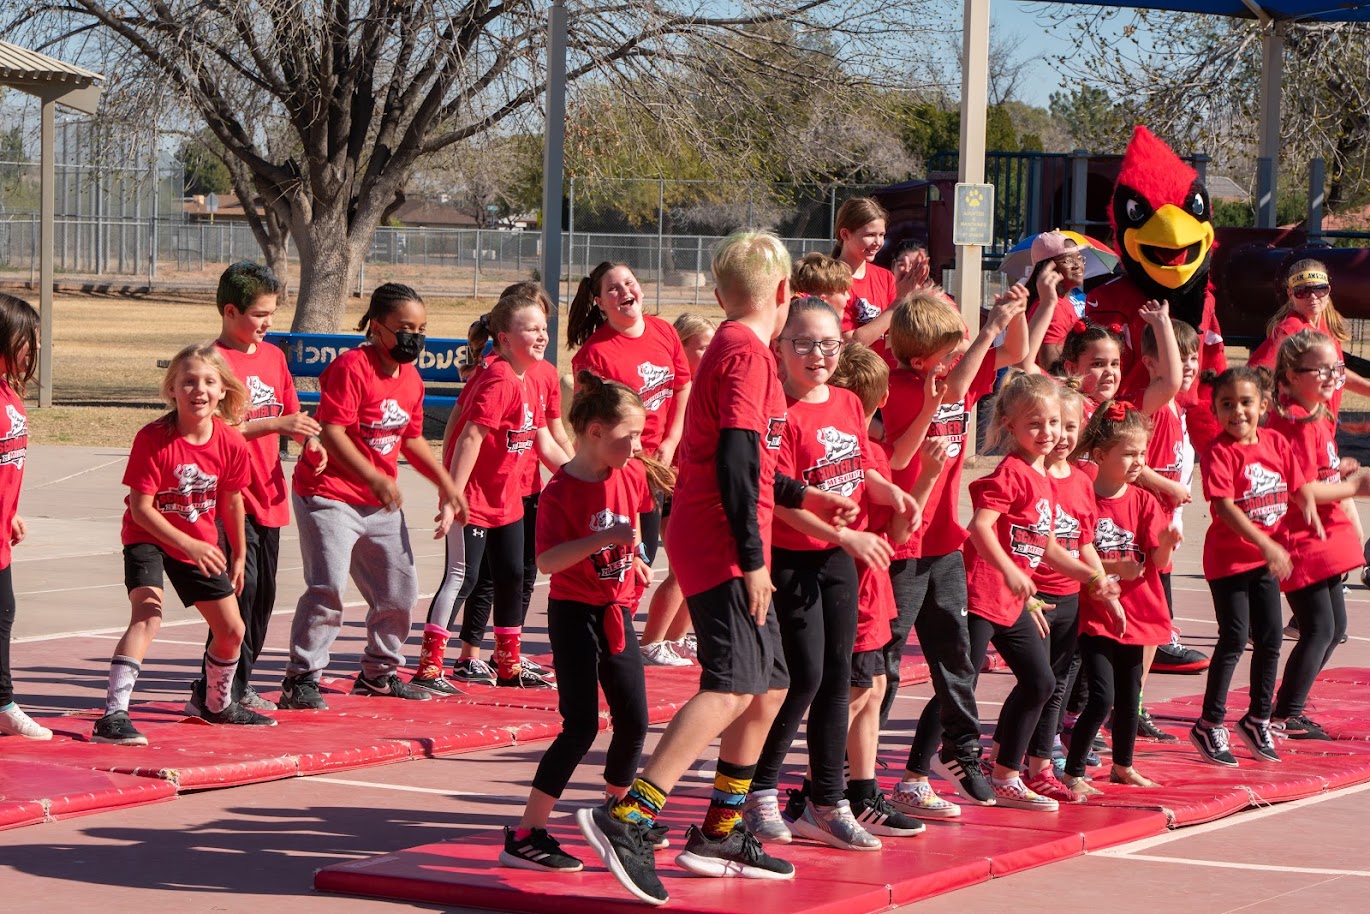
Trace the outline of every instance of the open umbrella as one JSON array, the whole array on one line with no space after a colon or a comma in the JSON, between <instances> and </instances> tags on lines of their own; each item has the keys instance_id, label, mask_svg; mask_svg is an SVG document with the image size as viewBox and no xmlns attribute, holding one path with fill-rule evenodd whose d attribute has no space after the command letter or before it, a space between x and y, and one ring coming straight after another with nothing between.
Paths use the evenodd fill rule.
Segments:
<instances>
[{"instance_id":1,"label":"open umbrella","mask_svg":"<svg viewBox=\"0 0 1370 914\"><path fill-rule=\"evenodd\" d=\"M1107 275L1115 271L1119 258L1107 245L1088 236L1070 230L1058 230L1059 233L1075 240L1085 261L1085 279ZM1032 269L1031 248L1038 234L1025 237L1006 254L999 267L1000 271L1015 279L1026 280Z\"/></svg>"}]
</instances>

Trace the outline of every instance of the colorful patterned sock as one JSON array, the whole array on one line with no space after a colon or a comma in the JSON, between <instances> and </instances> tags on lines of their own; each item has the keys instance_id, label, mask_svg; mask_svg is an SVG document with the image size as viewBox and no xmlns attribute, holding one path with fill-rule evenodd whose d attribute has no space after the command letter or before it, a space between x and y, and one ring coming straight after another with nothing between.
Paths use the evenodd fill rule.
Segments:
<instances>
[{"instance_id":1,"label":"colorful patterned sock","mask_svg":"<svg viewBox=\"0 0 1370 914\"><path fill-rule=\"evenodd\" d=\"M216 657L207 650L204 655L206 676L206 710L217 714L224 711L231 702L232 683L238 664L238 659L226 660Z\"/></svg>"},{"instance_id":2,"label":"colorful patterned sock","mask_svg":"<svg viewBox=\"0 0 1370 914\"><path fill-rule=\"evenodd\" d=\"M516 680L520 673L521 645L521 626L503 628L499 627L494 628L495 640L495 650L492 658L495 662L497 677L502 680Z\"/></svg>"},{"instance_id":3,"label":"colorful patterned sock","mask_svg":"<svg viewBox=\"0 0 1370 914\"><path fill-rule=\"evenodd\" d=\"M709 807L701 829L705 836L712 839L726 838L741 817L741 810L751 785L756 765L742 766L719 759Z\"/></svg>"},{"instance_id":4,"label":"colorful patterned sock","mask_svg":"<svg viewBox=\"0 0 1370 914\"><path fill-rule=\"evenodd\" d=\"M445 660L445 649L450 637L448 630L440 626L430 623L425 625L418 663L418 677L424 679L442 678Z\"/></svg>"},{"instance_id":5,"label":"colorful patterned sock","mask_svg":"<svg viewBox=\"0 0 1370 914\"><path fill-rule=\"evenodd\" d=\"M625 822L645 822L649 825L653 824L665 803L666 795L659 787L644 778L639 777L634 782L627 794L613 805L610 813L613 817Z\"/></svg>"},{"instance_id":6,"label":"colorful patterned sock","mask_svg":"<svg viewBox=\"0 0 1370 914\"><path fill-rule=\"evenodd\" d=\"M111 660L106 700L106 714L128 710L130 698L141 670L140 664L132 658L122 655L115 655Z\"/></svg>"}]
</instances>

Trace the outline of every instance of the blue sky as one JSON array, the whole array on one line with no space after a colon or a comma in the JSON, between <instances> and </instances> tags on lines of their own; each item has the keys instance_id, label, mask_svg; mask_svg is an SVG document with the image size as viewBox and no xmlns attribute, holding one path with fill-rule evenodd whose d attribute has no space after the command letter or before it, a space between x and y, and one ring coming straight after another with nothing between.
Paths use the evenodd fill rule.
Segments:
<instances>
[{"instance_id":1,"label":"blue sky","mask_svg":"<svg viewBox=\"0 0 1370 914\"><path fill-rule=\"evenodd\" d=\"M991 0L991 17L997 31L1004 31L1019 38L1028 54L1041 54L1047 58L1069 53L1072 43L1057 32L1043 28L1036 17L1047 4L1025 0ZM1050 94L1061 87L1063 80L1046 59L1032 62L1029 78L1025 79L1019 93L1021 101L1043 107L1047 106ZM1131 17L1123 15L1110 24L1118 31ZM1094 7L1078 6L1081 13L1095 12ZM1060 9L1061 4L1049 4Z\"/></svg>"}]
</instances>

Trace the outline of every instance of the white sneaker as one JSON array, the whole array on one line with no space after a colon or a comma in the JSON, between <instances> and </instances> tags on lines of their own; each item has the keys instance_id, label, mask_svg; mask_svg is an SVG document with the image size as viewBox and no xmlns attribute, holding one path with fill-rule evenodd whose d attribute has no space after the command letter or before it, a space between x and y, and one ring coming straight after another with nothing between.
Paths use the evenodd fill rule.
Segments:
<instances>
[{"instance_id":1,"label":"white sneaker","mask_svg":"<svg viewBox=\"0 0 1370 914\"><path fill-rule=\"evenodd\" d=\"M678 641L671 642L674 652L682 658L693 661L698 659L698 644L696 636L692 634L688 634Z\"/></svg>"},{"instance_id":2,"label":"white sneaker","mask_svg":"<svg viewBox=\"0 0 1370 914\"><path fill-rule=\"evenodd\" d=\"M641 645L641 651L645 665L653 665L673 667L680 667L692 665L690 661L679 656L675 651L672 642L660 641Z\"/></svg>"},{"instance_id":3,"label":"white sneaker","mask_svg":"<svg viewBox=\"0 0 1370 914\"><path fill-rule=\"evenodd\" d=\"M6 735L17 736L37 741L46 741L51 739L53 735L51 730L36 724L16 703L8 710L0 711L0 734Z\"/></svg>"},{"instance_id":4,"label":"white sneaker","mask_svg":"<svg viewBox=\"0 0 1370 914\"><path fill-rule=\"evenodd\" d=\"M820 810L810 801L806 802L805 812L789 827L794 835L811 839L841 850L864 851L879 851L883 845L880 839L869 833L854 817L848 800L842 799L837 805Z\"/></svg>"}]
</instances>

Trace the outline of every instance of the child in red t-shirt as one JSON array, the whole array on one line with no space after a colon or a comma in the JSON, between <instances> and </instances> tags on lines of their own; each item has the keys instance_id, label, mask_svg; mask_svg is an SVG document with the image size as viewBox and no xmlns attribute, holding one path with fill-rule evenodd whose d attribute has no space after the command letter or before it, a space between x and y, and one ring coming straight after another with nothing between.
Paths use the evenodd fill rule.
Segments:
<instances>
[{"instance_id":1,"label":"child in red t-shirt","mask_svg":"<svg viewBox=\"0 0 1370 914\"><path fill-rule=\"evenodd\" d=\"M928 779L934 768L968 801L988 805L994 797L980 769L979 719L973 690L979 666L971 666L966 620L966 578L961 546L967 535L957 516L966 434L974 404L993 390L998 369L1017 363L1027 355L1028 336L1023 314L1027 290L1016 285L996 302L976 337L958 358L964 331L960 318L933 293L920 293L892 309L889 343L899 366L891 372L889 401L882 411L886 445L896 485L911 491L922 472L911 464L924 439L943 439L948 457L930 488L921 526L896 553L890 570L898 611L885 652L888 685L882 708L882 730L892 707L905 643L910 630L916 630L920 646L932 669L935 695L921 714L903 778L893 800L911 811L940 807ZM996 348L992 343L1002 333L1005 340Z\"/></svg>"},{"instance_id":2,"label":"child in red t-shirt","mask_svg":"<svg viewBox=\"0 0 1370 914\"><path fill-rule=\"evenodd\" d=\"M677 712L651 759L625 797L608 806L578 812L577 820L589 843L623 886L640 900L658 905L668 899L652 860L652 827L668 794L705 746L721 735L714 789L702 828L690 828L677 864L697 875L790 879L795 867L766 853L739 820L761 745L784 696L789 682L771 601L770 529L775 505L808 508L824 520L848 524L860 508L846 496L810 487L775 472L785 421L785 400L769 345L783 328L788 311L790 258L779 238L766 232L740 232L722 241L711 262L717 297L729 319L719 329L700 365L699 380L689 403L668 541L698 638L702 690Z\"/></svg>"},{"instance_id":3,"label":"child in red t-shirt","mask_svg":"<svg viewBox=\"0 0 1370 914\"><path fill-rule=\"evenodd\" d=\"M289 491L280 456L280 435L287 435L303 445L305 459L322 464L327 458L318 439L320 425L302 411L283 351L264 340L271 327L282 285L269 267L244 260L230 265L221 276L215 300L221 315L221 332L215 344L233 372L247 387L250 401L241 430L247 440L251 461L250 481L244 491L246 564L239 604L245 627L243 645L233 687L233 698L252 710L275 710L275 704L259 696L249 682L264 643L277 596L275 573L278 566L280 531L290 523ZM203 710L204 671L193 685L186 711L198 717ZM220 548L227 548L220 517Z\"/></svg>"},{"instance_id":4,"label":"child in red t-shirt","mask_svg":"<svg viewBox=\"0 0 1370 914\"><path fill-rule=\"evenodd\" d=\"M1073 326L1064 343L1060 363L1054 367L1054 373L1079 378L1081 391L1086 396L1083 417L1087 423L1099 404L1117 396L1122 378L1122 345L1121 328L1093 325L1080 320Z\"/></svg>"},{"instance_id":5,"label":"child in red t-shirt","mask_svg":"<svg viewBox=\"0 0 1370 914\"><path fill-rule=\"evenodd\" d=\"M386 283L375 289L357 329L366 331L367 341L329 364L320 379L321 397L316 415L329 462L321 468L304 459L295 467L293 500L307 588L297 604L291 632L291 650L282 692L281 708L326 709L317 686L342 623L344 595L350 575L367 601L367 644L352 694L425 701L431 694L402 681L398 674L418 592L417 576L397 479L399 455L438 488L440 497L434 539L440 539L466 520L467 500L432 453L423 435L423 383L414 364L422 353L427 321L426 307L417 292L404 284Z\"/></svg>"},{"instance_id":6,"label":"child in red t-shirt","mask_svg":"<svg viewBox=\"0 0 1370 914\"><path fill-rule=\"evenodd\" d=\"M889 311L897 297L896 279L890 271L875 264L874 259L884 246L888 214L880 204L872 198L860 197L845 200L835 215L836 242L831 255L846 265L851 272L852 282L843 308L840 312L843 338L863 343L889 360L885 338L889 331Z\"/></svg>"},{"instance_id":7,"label":"child in red t-shirt","mask_svg":"<svg viewBox=\"0 0 1370 914\"><path fill-rule=\"evenodd\" d=\"M536 537L539 569L551 576L548 606L548 632L559 679L562 730L544 753L533 780L529 800L517 828L506 827L500 862L515 868L572 872L582 869L581 861L565 852L545 828L551 811L599 732L599 694L602 687L612 721L612 738L605 754L605 790L614 799L624 796L634 781L648 725L643 661L631 622L640 589L650 581L650 570L641 556L639 517L650 510L649 471L656 486L670 489L669 471L654 463L645 469L640 441L647 413L635 390L582 370L569 415L577 440L574 456L558 470L542 492Z\"/></svg>"},{"instance_id":8,"label":"child in red t-shirt","mask_svg":"<svg viewBox=\"0 0 1370 914\"><path fill-rule=\"evenodd\" d=\"M1293 571L1281 584L1298 625L1299 636L1290 652L1273 710L1272 728L1292 738L1326 738L1326 732L1303 713L1312 686L1346 631L1347 617L1341 580L1344 574L1364 564L1360 540L1343 506L1346 499L1370 493L1370 474L1353 459L1337 455L1334 423L1328 407L1337 391L1339 354L1330 337L1308 328L1287 337L1279 347L1275 370L1278 399L1267 424L1271 430L1286 435L1317 506L1321 531L1296 512L1286 517L1286 540Z\"/></svg>"},{"instance_id":9,"label":"child in red t-shirt","mask_svg":"<svg viewBox=\"0 0 1370 914\"><path fill-rule=\"evenodd\" d=\"M1103 722L1112 711L1112 783L1149 787L1157 786L1132 767L1147 647L1169 641L1170 620L1159 570L1168 566L1180 536L1167 511L1153 495L1135 484L1146 461L1148 421L1141 412L1119 399L1101 405L1082 434L1077 451L1088 454L1098 471L1094 484L1097 518L1093 536L1095 551L1105 570L1120 580L1121 593L1117 600L1102 600L1089 593L1081 596L1079 622L1079 642L1089 699L1073 729L1064 782L1080 800L1102 793L1085 781L1086 757Z\"/></svg>"},{"instance_id":10,"label":"child in red t-shirt","mask_svg":"<svg viewBox=\"0 0 1370 914\"><path fill-rule=\"evenodd\" d=\"M240 423L248 404L248 390L235 378L212 341L185 347L170 361L160 392L173 411L140 430L135 438L123 480L129 489L121 532L127 588L132 617L112 656L104 715L95 724L91 741L124 745L147 746L147 739L131 723L127 709L145 654L160 627L165 574L185 605L194 605L210 626L211 639L204 656L207 679L203 718L215 724L274 725L275 721L235 702L230 694L245 630L235 595L243 586L245 556L242 490L249 484L250 460L244 436L231 426ZM220 549L216 518L221 509L229 556Z\"/></svg>"},{"instance_id":11,"label":"child in red t-shirt","mask_svg":"<svg viewBox=\"0 0 1370 914\"><path fill-rule=\"evenodd\" d=\"M10 656L10 643L16 608L12 577L11 549L26 537L26 523L17 513L27 448L27 417L23 403L26 385L32 378L37 362L35 357L39 348L39 315L29 302L0 292L0 404L5 408L4 459L0 461L0 735L15 735L40 741L52 739L52 731L35 723L14 701Z\"/></svg>"},{"instance_id":12,"label":"child in red t-shirt","mask_svg":"<svg viewBox=\"0 0 1370 914\"><path fill-rule=\"evenodd\" d=\"M1055 539L1056 498L1044 464L1061 438L1061 409L1057 384L1045 375L1013 372L1000 388L990 425L990 447L1005 446L1009 451L993 473L970 484L973 514L967 544L967 625L972 669L980 670L991 642L1018 680L1001 709L994 736L993 765L990 784L996 805L1035 811L1056 811L1059 801L1030 790L1019 776L1030 740L1039 723L1042 709L1057 687L1047 640L1051 627L1044 617L1045 603L1036 597L1032 574L1044 560L1058 572L1087 585L1090 593L1102 599L1114 599L1118 590L1099 568L1070 555Z\"/></svg>"},{"instance_id":13,"label":"child in red t-shirt","mask_svg":"<svg viewBox=\"0 0 1370 914\"><path fill-rule=\"evenodd\" d=\"M1205 761L1233 768L1239 763L1230 750L1230 737L1225 724L1227 695L1231 677L1249 641L1252 645L1249 710L1237 723L1237 732L1258 760L1279 761L1269 727L1282 638L1279 583L1292 575L1292 559L1285 545L1286 516L1292 504L1310 518L1316 515L1302 467L1285 436L1259 425L1271 405L1263 371L1242 366L1228 369L1211 382L1214 414L1221 429L1204 458L1203 485L1213 519L1204 542L1203 569L1212 594L1219 632L1207 679L1201 717L1190 730L1190 739Z\"/></svg>"}]
</instances>

